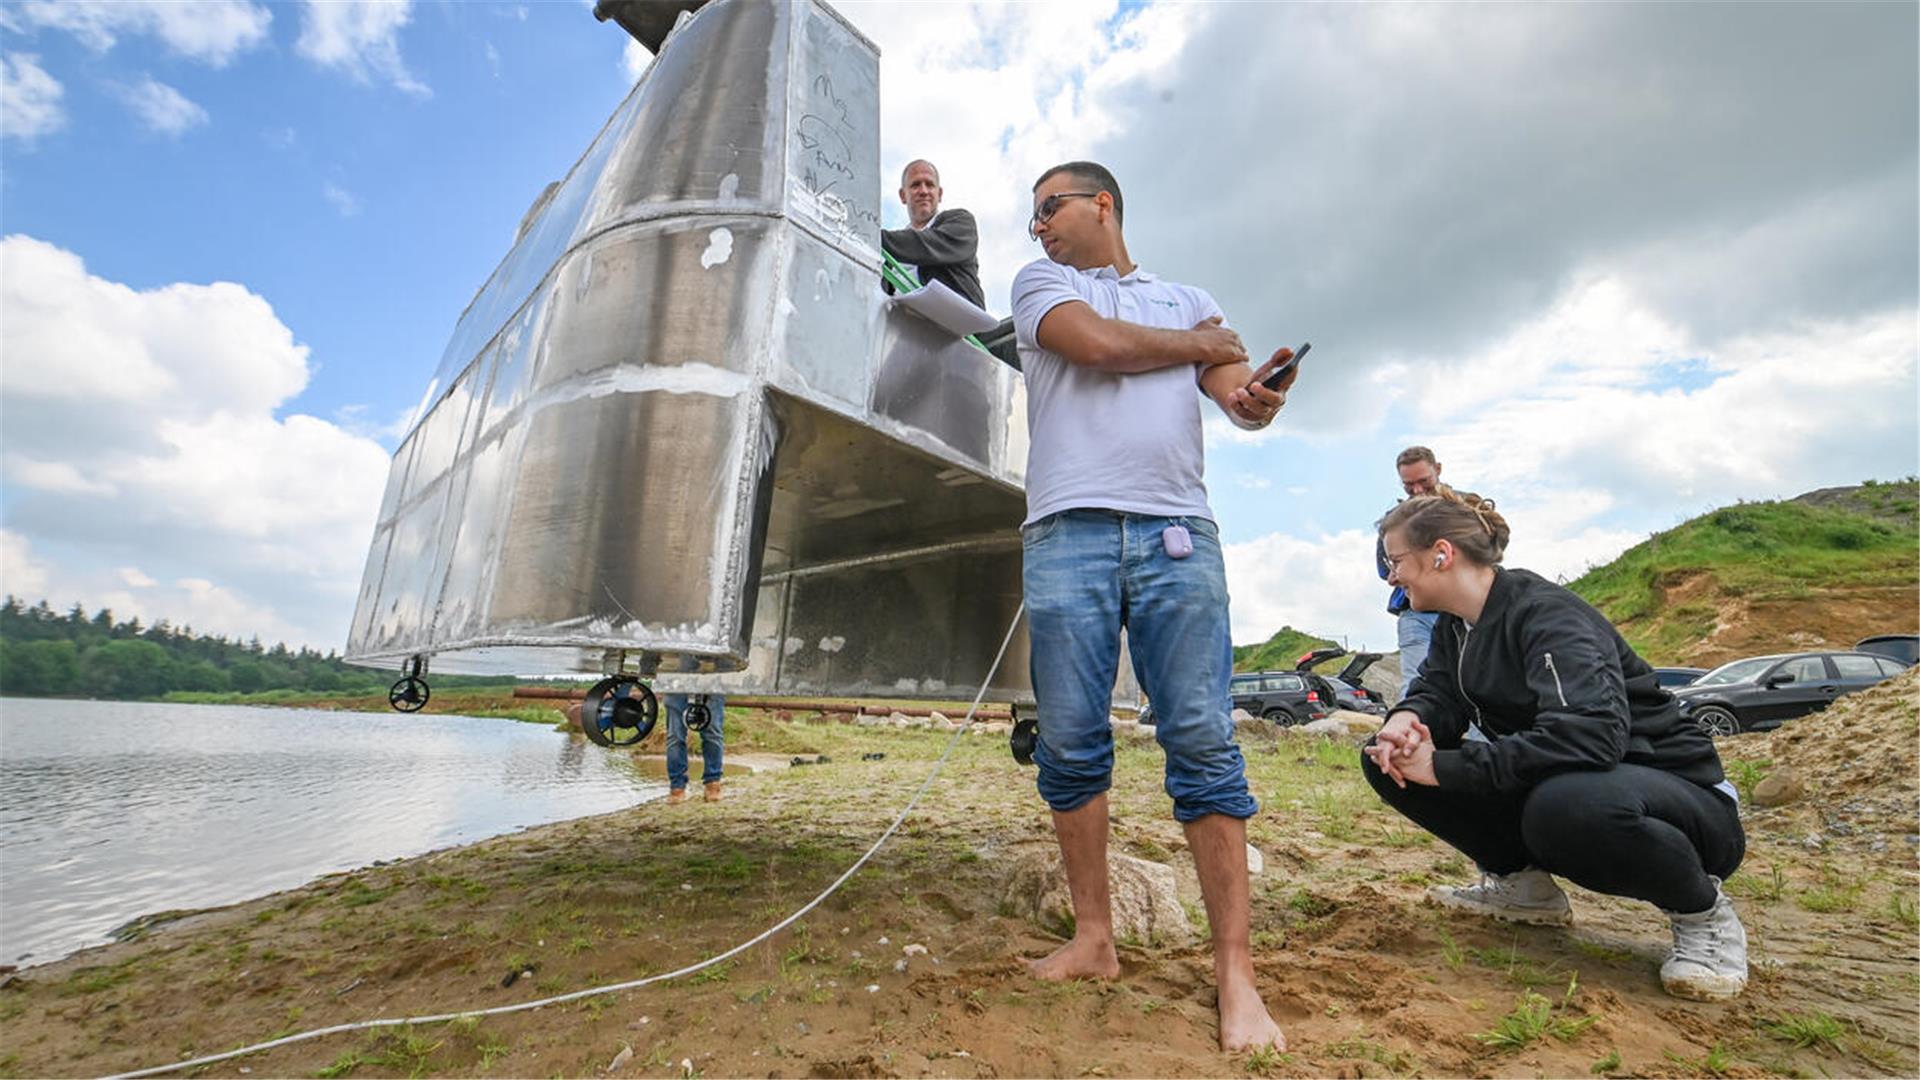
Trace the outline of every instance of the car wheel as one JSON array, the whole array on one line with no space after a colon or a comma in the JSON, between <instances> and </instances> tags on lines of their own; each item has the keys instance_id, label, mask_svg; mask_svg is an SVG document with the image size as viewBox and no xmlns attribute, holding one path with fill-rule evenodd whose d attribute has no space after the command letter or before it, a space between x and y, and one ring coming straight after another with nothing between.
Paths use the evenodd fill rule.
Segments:
<instances>
[{"instance_id":1,"label":"car wheel","mask_svg":"<svg viewBox=\"0 0 1920 1080\"><path fill-rule=\"evenodd\" d=\"M1740 732L1741 726L1737 717L1730 711L1722 707L1709 705L1696 708L1692 713L1692 719L1704 734L1715 738L1731 736Z\"/></svg>"},{"instance_id":2,"label":"car wheel","mask_svg":"<svg viewBox=\"0 0 1920 1080\"><path fill-rule=\"evenodd\" d=\"M1291 712L1284 708L1270 708L1263 713L1263 718L1273 723L1277 726L1293 726L1299 721Z\"/></svg>"}]
</instances>

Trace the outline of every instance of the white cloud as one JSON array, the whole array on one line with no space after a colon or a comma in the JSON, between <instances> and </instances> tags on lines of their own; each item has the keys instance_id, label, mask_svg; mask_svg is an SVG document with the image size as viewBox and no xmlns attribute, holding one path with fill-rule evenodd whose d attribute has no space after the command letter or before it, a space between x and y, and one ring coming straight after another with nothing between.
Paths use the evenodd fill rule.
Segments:
<instances>
[{"instance_id":1,"label":"white cloud","mask_svg":"<svg viewBox=\"0 0 1920 1080\"><path fill-rule=\"evenodd\" d=\"M243 0L17 0L7 5L3 24L15 30L51 29L67 32L96 53L109 50L121 35L151 34L173 53L219 67L265 41L272 16L266 7Z\"/></svg>"},{"instance_id":2,"label":"white cloud","mask_svg":"<svg viewBox=\"0 0 1920 1080\"><path fill-rule=\"evenodd\" d=\"M0 57L0 137L16 138L30 144L39 137L61 129L67 122L62 102L65 87L39 66L37 55L20 53L7 53Z\"/></svg>"},{"instance_id":3,"label":"white cloud","mask_svg":"<svg viewBox=\"0 0 1920 1080\"><path fill-rule=\"evenodd\" d=\"M629 38L622 51L622 66L629 83L637 81L651 63L654 56L638 40Z\"/></svg>"},{"instance_id":4,"label":"white cloud","mask_svg":"<svg viewBox=\"0 0 1920 1080\"><path fill-rule=\"evenodd\" d=\"M389 460L379 443L312 416L275 414L307 384L308 354L263 298L235 283L177 284L140 291L90 275L76 255L27 236L0 239L0 420L8 450L0 463L9 492L7 565L69 599L218 630L335 647L343 640ZM156 584L127 595L129 566Z\"/></svg>"},{"instance_id":5,"label":"white cloud","mask_svg":"<svg viewBox=\"0 0 1920 1080\"><path fill-rule=\"evenodd\" d=\"M158 584L154 579L147 575L136 567L120 567L117 572L122 581L133 588L151 588Z\"/></svg>"},{"instance_id":6,"label":"white cloud","mask_svg":"<svg viewBox=\"0 0 1920 1080\"><path fill-rule=\"evenodd\" d=\"M1116 0L1038 4L934 4L848 3L838 7L881 48L882 201L887 213L905 221L896 196L898 172L912 159L927 158L940 169L946 207L970 209L981 224L980 266L989 309L1005 313L1012 276L1020 267L1043 253L1025 234L1031 181L1048 166L1089 155L1102 139L1129 130L1134 112L1121 91L1157 89L1168 81L1189 36L1214 17L1214 5L1154 5L1122 14Z\"/></svg>"},{"instance_id":7,"label":"white cloud","mask_svg":"<svg viewBox=\"0 0 1920 1080\"><path fill-rule=\"evenodd\" d=\"M1264 641L1285 624L1308 632L1346 638L1347 647L1391 651L1396 647L1394 619L1384 611L1390 591L1375 573L1374 551L1375 537L1371 530L1346 530L1338 533L1305 538L1276 533L1223 547L1231 604L1232 638L1239 645Z\"/></svg>"},{"instance_id":8,"label":"white cloud","mask_svg":"<svg viewBox=\"0 0 1920 1080\"><path fill-rule=\"evenodd\" d=\"M499 79L502 74L502 58L498 48L491 42L484 42L484 54L494 78Z\"/></svg>"},{"instance_id":9,"label":"white cloud","mask_svg":"<svg viewBox=\"0 0 1920 1080\"><path fill-rule=\"evenodd\" d=\"M10 452L0 457L0 471L10 481L24 488L48 492L111 496L118 493L118 487L114 483L85 475L70 462L41 460L22 454Z\"/></svg>"},{"instance_id":10,"label":"white cloud","mask_svg":"<svg viewBox=\"0 0 1920 1080\"><path fill-rule=\"evenodd\" d=\"M117 93L148 129L163 135L177 136L192 128L206 124L209 118L205 109L188 99L176 89L145 76L139 83L117 87Z\"/></svg>"},{"instance_id":11,"label":"white cloud","mask_svg":"<svg viewBox=\"0 0 1920 1080\"><path fill-rule=\"evenodd\" d=\"M1605 281L1577 287L1540 317L1521 326L1489 351L1430 369L1416 385L1425 434L1447 464L1449 479L1508 502L1544 503L1552 493L1580 492L1587 515L1560 515L1553 523L1566 529L1626 502L1692 513L1744 497L1807 490L1843 469L1855 480L1910 471L1920 427L1913 405L1917 394L1915 313L1911 307L1842 319L1811 321L1789 331L1764 332L1706 345L1662 319L1615 282ZM1488 385L1504 388L1497 398L1485 393Z\"/></svg>"},{"instance_id":12,"label":"white cloud","mask_svg":"<svg viewBox=\"0 0 1920 1080\"><path fill-rule=\"evenodd\" d=\"M323 184L322 195L341 217L346 218L357 216L361 209L360 201L351 193L330 181Z\"/></svg>"},{"instance_id":13,"label":"white cloud","mask_svg":"<svg viewBox=\"0 0 1920 1080\"><path fill-rule=\"evenodd\" d=\"M0 592L31 601L48 596L49 568L32 555L30 542L18 533L0 528Z\"/></svg>"},{"instance_id":14,"label":"white cloud","mask_svg":"<svg viewBox=\"0 0 1920 1080\"><path fill-rule=\"evenodd\" d=\"M323 67L338 68L362 83L382 80L407 93L422 97L431 96L431 89L413 77L401 56L398 37L411 18L411 0L307 0L296 52Z\"/></svg>"}]
</instances>

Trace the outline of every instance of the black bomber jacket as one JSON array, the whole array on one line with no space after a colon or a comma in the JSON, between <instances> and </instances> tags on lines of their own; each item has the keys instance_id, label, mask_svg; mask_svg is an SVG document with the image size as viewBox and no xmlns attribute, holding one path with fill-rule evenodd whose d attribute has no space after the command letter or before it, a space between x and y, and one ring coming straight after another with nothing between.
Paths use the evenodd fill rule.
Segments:
<instances>
[{"instance_id":1,"label":"black bomber jacket","mask_svg":"<svg viewBox=\"0 0 1920 1080\"><path fill-rule=\"evenodd\" d=\"M1479 621L1470 630L1459 617L1443 613L1435 628L1429 653L1400 708L1412 710L1427 724L1435 739L1434 770L1440 789L1519 793L1558 773L1575 769L1604 770L1623 762L1661 769L1705 787L1720 783L1725 776L1711 739L1680 715L1672 695L1657 685L1652 667L1637 655L1603 615L1568 590L1524 569L1499 569ZM1470 722L1477 723L1490 742L1463 740Z\"/></svg>"}]
</instances>

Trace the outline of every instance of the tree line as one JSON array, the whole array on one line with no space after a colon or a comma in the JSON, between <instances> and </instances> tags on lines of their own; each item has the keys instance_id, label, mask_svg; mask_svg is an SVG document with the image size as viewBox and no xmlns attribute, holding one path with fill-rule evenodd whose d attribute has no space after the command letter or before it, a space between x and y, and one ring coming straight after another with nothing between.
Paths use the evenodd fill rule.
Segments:
<instances>
[{"instance_id":1,"label":"tree line","mask_svg":"<svg viewBox=\"0 0 1920 1080\"><path fill-rule=\"evenodd\" d=\"M282 642L266 647L256 635L244 643L224 636L197 634L191 626L174 627L165 618L145 627L137 617L118 622L109 608L88 614L78 602L61 614L44 599L30 607L10 594L0 606L0 695L41 697L75 696L129 700L161 698L173 692L252 693L286 690L326 693L384 693L396 674L348 665L334 650L324 653L305 647L293 651ZM510 679L434 678L433 683L469 684L511 681Z\"/></svg>"}]
</instances>

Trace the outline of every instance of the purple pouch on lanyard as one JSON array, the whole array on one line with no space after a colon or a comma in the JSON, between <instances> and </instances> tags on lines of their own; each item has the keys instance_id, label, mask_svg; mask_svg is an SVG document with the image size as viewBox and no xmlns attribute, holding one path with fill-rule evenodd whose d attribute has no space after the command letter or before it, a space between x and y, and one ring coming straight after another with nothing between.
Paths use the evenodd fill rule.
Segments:
<instances>
[{"instance_id":1,"label":"purple pouch on lanyard","mask_svg":"<svg viewBox=\"0 0 1920 1080\"><path fill-rule=\"evenodd\" d=\"M1169 557L1175 559L1184 559L1192 554L1193 548L1190 532L1183 526L1177 524L1168 526L1162 534L1164 548Z\"/></svg>"}]
</instances>

